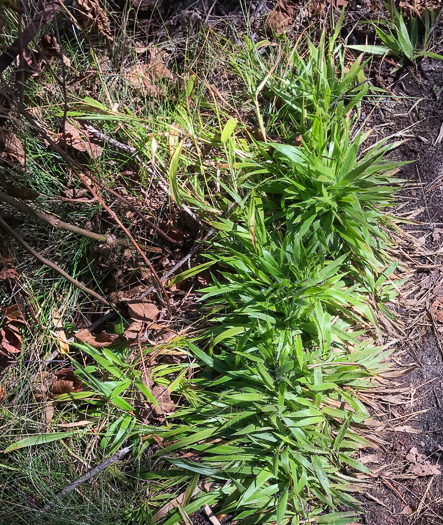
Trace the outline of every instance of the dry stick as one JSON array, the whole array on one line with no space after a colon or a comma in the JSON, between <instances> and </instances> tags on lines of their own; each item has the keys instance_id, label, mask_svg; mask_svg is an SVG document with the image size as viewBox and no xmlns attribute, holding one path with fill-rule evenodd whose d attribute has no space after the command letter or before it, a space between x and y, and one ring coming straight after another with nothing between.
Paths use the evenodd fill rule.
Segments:
<instances>
[{"instance_id":1,"label":"dry stick","mask_svg":"<svg viewBox=\"0 0 443 525\"><path fill-rule=\"evenodd\" d=\"M166 301L166 306L171 313L170 301L165 288L154 268L149 260L139 246L127 228L123 224L113 210L107 206L103 199L91 186L88 181L86 176L81 173L77 173L78 176L88 190L115 221L126 234L149 268L151 272L152 280L154 287L160 301L163 303L163 296Z\"/></svg>"},{"instance_id":2,"label":"dry stick","mask_svg":"<svg viewBox=\"0 0 443 525\"><path fill-rule=\"evenodd\" d=\"M91 295L100 301L106 306L110 306L110 303L103 297L80 282L69 275L57 265L51 261L47 259L37 252L14 230L0 217L0 226L7 231L30 253L43 264L49 267L60 274L75 286L87 294Z\"/></svg>"},{"instance_id":3,"label":"dry stick","mask_svg":"<svg viewBox=\"0 0 443 525\"><path fill-rule=\"evenodd\" d=\"M30 24L8 48L0 57L0 73L4 71L15 59L31 42L42 27L48 23L59 9L64 0L51 0Z\"/></svg>"},{"instance_id":4,"label":"dry stick","mask_svg":"<svg viewBox=\"0 0 443 525\"><path fill-rule=\"evenodd\" d=\"M12 197L0 191L0 201L5 202L20 211L28 215L39 218L54 227L62 229L104 243L110 240L110 236L93 232L62 221L52 215L41 212L29 206L23 202ZM112 242L119 246L129 248L133 248L132 244L125 239L112 239ZM160 248L151 247L143 245L143 249L155 253L163 253Z\"/></svg>"},{"instance_id":5,"label":"dry stick","mask_svg":"<svg viewBox=\"0 0 443 525\"><path fill-rule=\"evenodd\" d=\"M152 275L152 281L161 302L162 300L162 292L164 293L168 309L170 309L170 303L165 289L152 265L138 245L126 227L122 223L114 211L110 209L91 187L87 179L89 178L92 182L109 191L101 180L100 182L89 170L87 178L82 172L83 166L76 161L59 146L54 141L45 130L40 127L32 116L26 110L21 109L20 114L25 117L28 121L49 143L61 156L73 170L89 191L114 219L123 230L129 238L131 242L150 268Z\"/></svg>"},{"instance_id":6,"label":"dry stick","mask_svg":"<svg viewBox=\"0 0 443 525\"><path fill-rule=\"evenodd\" d=\"M114 463L120 460L131 450L133 445L130 445L119 450L113 455L108 458L102 463L98 465L70 484L61 491L54 497L60 500L69 493L75 490L79 486L101 472ZM40 512L47 512L52 509L52 504L47 504Z\"/></svg>"}]
</instances>

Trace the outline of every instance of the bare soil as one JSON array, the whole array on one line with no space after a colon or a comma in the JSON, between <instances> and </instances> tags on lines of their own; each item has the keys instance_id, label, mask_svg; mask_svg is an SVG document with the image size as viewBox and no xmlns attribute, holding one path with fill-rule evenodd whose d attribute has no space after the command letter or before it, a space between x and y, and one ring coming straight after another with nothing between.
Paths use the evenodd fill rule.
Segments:
<instances>
[{"instance_id":1,"label":"bare soil","mask_svg":"<svg viewBox=\"0 0 443 525\"><path fill-rule=\"evenodd\" d=\"M443 350L442 325L432 306L443 291L442 257L443 236L439 234L443 224L443 142L439 136L443 123L443 63L433 60L427 60L400 71L396 79L389 76L388 68L382 70L381 80L399 100L393 99L389 106L384 105L374 114L373 121L384 125L385 135L408 129L405 133L406 142L396 152L398 159L415 161L401 169L400 177L409 180L399 196L400 204L398 213L414 221L402 227L410 236L410 251L402 251L409 267L414 273L412 279L403 286L403 299L399 318L403 330L402 341L392 359L414 366L414 370L392 384L392 400L386 399L384 420L389 426L404 425L408 427L406 432L385 432L376 465L370 465L378 474L366 497L364 524L377 525L384 523L400 525L413 523L423 525L443 523L443 475L414 476L409 473L410 463L407 457L412 448L426 456L428 462L443 471Z\"/></svg>"}]
</instances>

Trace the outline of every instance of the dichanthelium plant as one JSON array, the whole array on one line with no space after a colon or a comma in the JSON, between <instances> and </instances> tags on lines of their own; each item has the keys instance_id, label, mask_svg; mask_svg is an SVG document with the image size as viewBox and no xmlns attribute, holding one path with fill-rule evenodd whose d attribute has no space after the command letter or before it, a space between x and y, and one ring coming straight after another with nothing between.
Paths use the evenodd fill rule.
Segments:
<instances>
[{"instance_id":1,"label":"dichanthelium plant","mask_svg":"<svg viewBox=\"0 0 443 525\"><path fill-rule=\"evenodd\" d=\"M178 338L170 345L188 357L175 365L161 365L150 370L152 380L169 388L177 407L162 426L144 425L134 399L141 394L154 405L156 401L141 380L141 372L127 365L117 351L82 346L89 362L75 367L89 390L71 396L87 413L110 409L109 426L103 430L101 447L109 455L125 442L131 442L140 469L135 473L163 492L148 502L153 514L161 505L183 494L179 508L172 508L164 518L165 525L174 525L206 504L242 524L257 523L298 524L315 518L315 523L350 524L358 514L358 501L350 495L357 471L369 472L355 457L355 451L371 443L357 428L369 416L357 392L372 386L371 378L382 371L387 353L373 343L377 320L368 300L378 291L384 301L393 297L393 287L387 280L394 268L385 252L389 239L384 229L387 221L380 208L390 204L397 181L392 173L400 164L384 158L396 145L382 141L361 151L367 135L354 130L360 104L369 87L362 76L364 64L357 61L347 69L338 26L327 44L323 36L318 47L309 42L293 49L271 74L257 48L248 40L240 70L256 103L258 121L265 130L265 142L252 140L243 126L214 106L207 122L197 103L191 108L187 100L180 102L168 125L179 122L182 137L170 161L169 180L175 203L189 205L216 229L203 263L184 272L175 282L210 270L209 284L199 293L205 329L194 337ZM118 115L95 103L98 117L146 133L134 113ZM187 85L186 100L192 97L193 86Z\"/></svg>"},{"instance_id":2,"label":"dichanthelium plant","mask_svg":"<svg viewBox=\"0 0 443 525\"><path fill-rule=\"evenodd\" d=\"M423 12L423 19L422 28L420 28L420 22L418 18L411 16L409 22L409 28L401 11L397 9L393 2L385 2L386 9L388 10L390 16L390 20L384 21L373 21L372 24L383 45L348 45L350 49L377 55L392 56L398 60L399 65L412 62L422 57L426 57L443 60L443 55L428 51L431 36L436 24L436 20L441 17L441 11L437 16L435 11L431 11L426 8ZM382 29L383 25L387 30Z\"/></svg>"}]
</instances>

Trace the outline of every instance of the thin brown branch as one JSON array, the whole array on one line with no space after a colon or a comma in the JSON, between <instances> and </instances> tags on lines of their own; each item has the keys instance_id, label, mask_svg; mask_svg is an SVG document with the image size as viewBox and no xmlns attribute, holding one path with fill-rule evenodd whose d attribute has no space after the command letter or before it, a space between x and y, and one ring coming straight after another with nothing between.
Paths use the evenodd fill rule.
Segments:
<instances>
[{"instance_id":1,"label":"thin brown branch","mask_svg":"<svg viewBox=\"0 0 443 525\"><path fill-rule=\"evenodd\" d=\"M54 227L68 231L94 240L100 242L105 243L111 240L108 235L100 234L65 222L49 214L44 213L29 206L23 202L12 197L3 192L0 191L0 200L12 206L18 210L26 214L44 221ZM127 248L133 248L132 244L125 239L112 239L112 244ZM151 247L143 245L142 248L146 251L157 253L162 253L161 248Z\"/></svg>"},{"instance_id":2,"label":"thin brown branch","mask_svg":"<svg viewBox=\"0 0 443 525\"><path fill-rule=\"evenodd\" d=\"M128 229L123 224L113 210L107 206L103 199L92 187L89 182L87 177L81 173L77 173L78 176L88 190L115 221L118 225L126 234L149 268L151 272L152 282L158 297L163 304L164 300L169 311L171 311L169 298L165 288L154 268L151 263L132 236Z\"/></svg>"},{"instance_id":3,"label":"thin brown branch","mask_svg":"<svg viewBox=\"0 0 443 525\"><path fill-rule=\"evenodd\" d=\"M65 496L76 489L81 485L107 468L114 463L120 460L131 450L133 445L130 445L119 450L114 454L108 458L106 460L89 471L64 488L63 490L56 494L55 499L61 500ZM48 512L52 507L51 503L42 508L42 512Z\"/></svg>"},{"instance_id":4,"label":"thin brown branch","mask_svg":"<svg viewBox=\"0 0 443 525\"><path fill-rule=\"evenodd\" d=\"M29 25L8 48L0 57L0 73L4 71L15 59L21 52L23 52L30 43L35 37L41 28L49 22L60 8L60 4L64 2L64 0L51 0L39 13L33 21Z\"/></svg>"},{"instance_id":5,"label":"thin brown branch","mask_svg":"<svg viewBox=\"0 0 443 525\"><path fill-rule=\"evenodd\" d=\"M85 286L85 285L72 277L53 262L44 257L35 250L13 229L0 217L0 227L11 234L27 251L43 264L54 270L86 294L91 295L107 306L111 304L103 297L94 291Z\"/></svg>"}]
</instances>

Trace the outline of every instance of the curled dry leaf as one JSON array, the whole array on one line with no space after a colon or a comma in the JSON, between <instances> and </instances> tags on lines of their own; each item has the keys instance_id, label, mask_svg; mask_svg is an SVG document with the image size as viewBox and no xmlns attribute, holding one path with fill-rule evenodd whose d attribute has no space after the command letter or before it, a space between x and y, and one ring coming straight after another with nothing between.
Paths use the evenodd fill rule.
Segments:
<instances>
[{"instance_id":1,"label":"curled dry leaf","mask_svg":"<svg viewBox=\"0 0 443 525\"><path fill-rule=\"evenodd\" d=\"M47 401L44 407L44 416L46 424L50 424L53 418L54 414L54 404L52 400L48 400L50 401Z\"/></svg>"},{"instance_id":2,"label":"curled dry leaf","mask_svg":"<svg viewBox=\"0 0 443 525\"><path fill-rule=\"evenodd\" d=\"M168 414L172 413L175 409L175 405L172 400L170 394L169 388L165 386L155 386L151 391L158 404L158 406L151 404L150 407L155 418L161 418Z\"/></svg>"},{"instance_id":3,"label":"curled dry leaf","mask_svg":"<svg viewBox=\"0 0 443 525\"><path fill-rule=\"evenodd\" d=\"M0 260L1 265L0 274L0 281L9 280L7 279L16 280L19 278L17 271L14 266L12 259L8 257L2 257Z\"/></svg>"},{"instance_id":4,"label":"curled dry leaf","mask_svg":"<svg viewBox=\"0 0 443 525\"><path fill-rule=\"evenodd\" d=\"M401 512L402 515L409 515L413 514L413 512L412 508L408 505L406 506L405 506Z\"/></svg>"},{"instance_id":5,"label":"curled dry leaf","mask_svg":"<svg viewBox=\"0 0 443 525\"><path fill-rule=\"evenodd\" d=\"M3 315L5 319L5 321L0 331L0 350L3 350L9 353L16 354L21 352L22 340L20 332L20 327L26 324L23 318L21 310L16 304L12 306L1 309Z\"/></svg>"},{"instance_id":6,"label":"curled dry leaf","mask_svg":"<svg viewBox=\"0 0 443 525\"><path fill-rule=\"evenodd\" d=\"M77 0L76 2L80 12L82 19L88 30L96 34L103 36L109 41L113 40L111 34L110 22L105 12L101 6L99 0Z\"/></svg>"},{"instance_id":7,"label":"curled dry leaf","mask_svg":"<svg viewBox=\"0 0 443 525\"><path fill-rule=\"evenodd\" d=\"M142 321L153 321L157 320L160 311L155 304L148 302L136 302L130 303L129 301L128 306L129 313L132 319Z\"/></svg>"},{"instance_id":8,"label":"curled dry leaf","mask_svg":"<svg viewBox=\"0 0 443 525\"><path fill-rule=\"evenodd\" d=\"M18 137L11 131L0 128L0 158L18 161L21 165L25 165L25 154L24 149L22 143Z\"/></svg>"},{"instance_id":9,"label":"curled dry leaf","mask_svg":"<svg viewBox=\"0 0 443 525\"><path fill-rule=\"evenodd\" d=\"M411 464L408 469L408 473L414 474L418 477L421 477L433 475L437 475L441 474L441 472L437 465L435 465L428 461L425 455L419 452L417 448L413 447L409 452L406 457L406 458Z\"/></svg>"},{"instance_id":10,"label":"curled dry leaf","mask_svg":"<svg viewBox=\"0 0 443 525\"><path fill-rule=\"evenodd\" d=\"M49 58L53 59L55 57L59 58L61 57L66 68L71 66L71 60L66 56L62 54L61 49L54 34L43 34L40 40L40 44L42 49L42 53L40 53L40 58Z\"/></svg>"},{"instance_id":11,"label":"curled dry leaf","mask_svg":"<svg viewBox=\"0 0 443 525\"><path fill-rule=\"evenodd\" d=\"M429 311L432 317L435 322L443 323L443 297L437 297L434 301L429 309Z\"/></svg>"},{"instance_id":12,"label":"curled dry leaf","mask_svg":"<svg viewBox=\"0 0 443 525\"><path fill-rule=\"evenodd\" d=\"M165 65L169 57L167 53L156 48L150 48L150 57L148 63L133 66L125 76L126 79L131 86L137 89L145 88L149 94L155 95L161 93L157 86L155 86L155 82L164 79L174 80L175 76Z\"/></svg>"},{"instance_id":13,"label":"curled dry leaf","mask_svg":"<svg viewBox=\"0 0 443 525\"><path fill-rule=\"evenodd\" d=\"M282 33L288 31L291 27L294 22L297 12L295 6L288 0L279 0L277 4L268 14L266 21L266 28L274 31L277 33Z\"/></svg>"},{"instance_id":14,"label":"curled dry leaf","mask_svg":"<svg viewBox=\"0 0 443 525\"><path fill-rule=\"evenodd\" d=\"M133 342L139 339L140 335L141 336L144 325L144 323L142 322L136 321L131 324L125 331L123 335L124 338L129 342Z\"/></svg>"},{"instance_id":15,"label":"curled dry leaf","mask_svg":"<svg viewBox=\"0 0 443 525\"><path fill-rule=\"evenodd\" d=\"M81 391L84 387L83 383L81 382L71 369L67 368L63 368L54 372L55 379L52 384L51 388L52 394L55 395Z\"/></svg>"},{"instance_id":16,"label":"curled dry leaf","mask_svg":"<svg viewBox=\"0 0 443 525\"><path fill-rule=\"evenodd\" d=\"M62 133L57 134L54 138L57 144L62 144L65 140L65 144L78 152L87 153L92 158L96 159L102 154L102 147L99 145L94 137L90 136L86 130L82 128L81 124L75 121L75 125L68 122L65 122L64 134Z\"/></svg>"},{"instance_id":17,"label":"curled dry leaf","mask_svg":"<svg viewBox=\"0 0 443 525\"><path fill-rule=\"evenodd\" d=\"M83 329L76 333L75 336L77 340L87 343L96 348L100 348L110 346L119 336L116 334L110 334L103 331L96 335L92 333L87 329Z\"/></svg>"}]
</instances>

